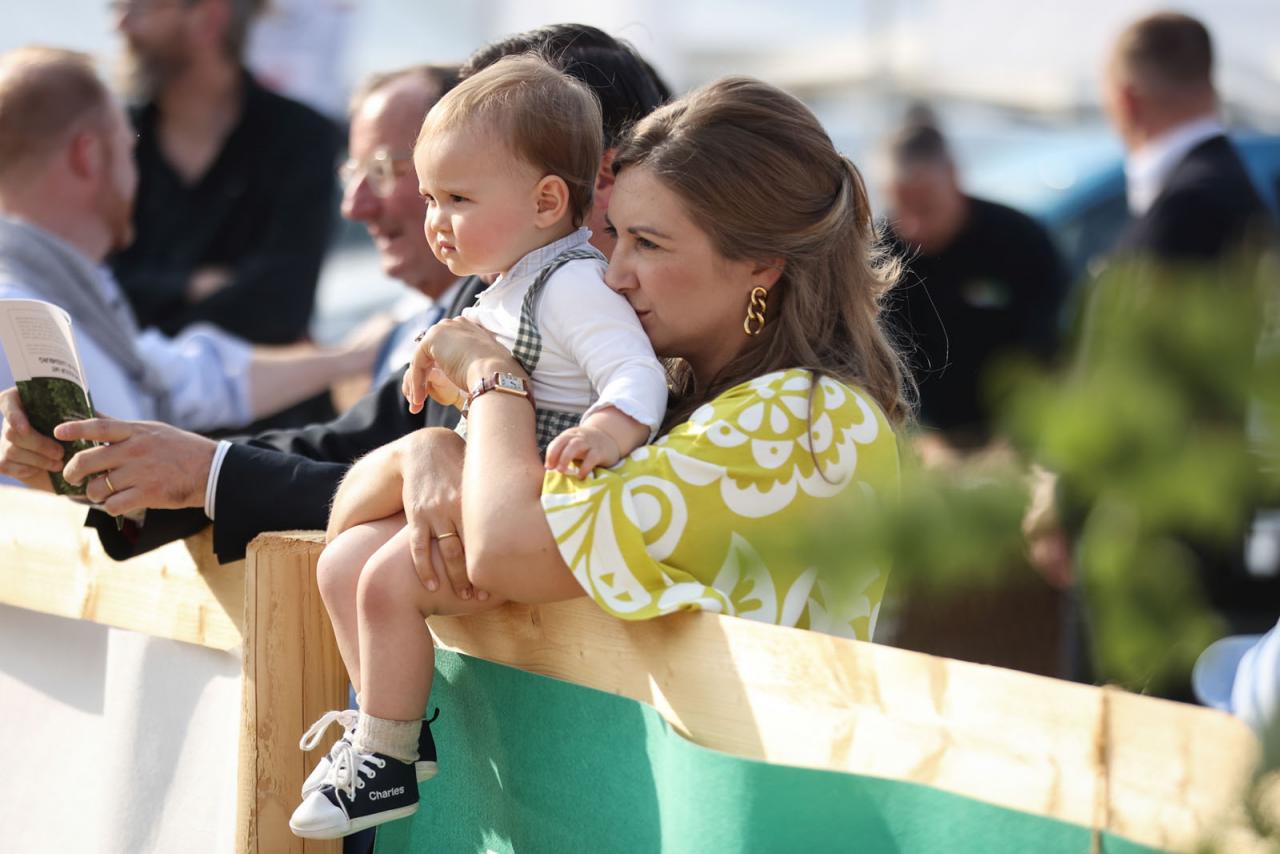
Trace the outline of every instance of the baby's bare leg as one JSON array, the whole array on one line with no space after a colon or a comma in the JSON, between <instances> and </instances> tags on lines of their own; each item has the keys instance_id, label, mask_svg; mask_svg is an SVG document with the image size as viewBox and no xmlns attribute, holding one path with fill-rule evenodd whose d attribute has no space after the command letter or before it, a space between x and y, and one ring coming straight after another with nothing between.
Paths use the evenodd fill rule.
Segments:
<instances>
[{"instance_id":1,"label":"baby's bare leg","mask_svg":"<svg viewBox=\"0 0 1280 854\"><path fill-rule=\"evenodd\" d=\"M401 513L384 519L357 525L341 533L323 550L317 565L317 578L319 589L334 630L340 653L356 692L360 693L360 660L357 613L357 592L359 579L370 558L405 526L405 515Z\"/></svg>"},{"instance_id":2,"label":"baby's bare leg","mask_svg":"<svg viewBox=\"0 0 1280 854\"><path fill-rule=\"evenodd\" d=\"M375 717L398 721L416 720L424 713L430 691L434 660L434 647L424 619L434 615L461 615L490 609L503 603L494 597L482 602L475 599L464 600L456 596L450 584L443 584L435 591L428 591L419 579L412 562L408 530L399 531L367 561L358 581L357 608L359 628L362 710Z\"/></svg>"}]
</instances>

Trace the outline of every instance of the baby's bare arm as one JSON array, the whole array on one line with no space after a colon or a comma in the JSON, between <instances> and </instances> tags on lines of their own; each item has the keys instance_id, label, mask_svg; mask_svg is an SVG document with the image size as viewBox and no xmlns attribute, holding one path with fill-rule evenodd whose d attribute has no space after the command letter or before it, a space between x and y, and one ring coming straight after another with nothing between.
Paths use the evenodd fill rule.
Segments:
<instances>
[{"instance_id":1,"label":"baby's bare arm","mask_svg":"<svg viewBox=\"0 0 1280 854\"><path fill-rule=\"evenodd\" d=\"M546 458L546 469L568 473L569 465L576 462L579 477L584 478L597 466L613 466L624 456L647 441L650 434L650 428L611 406L590 414L578 426L562 432L548 447Z\"/></svg>"},{"instance_id":2,"label":"baby's bare arm","mask_svg":"<svg viewBox=\"0 0 1280 854\"><path fill-rule=\"evenodd\" d=\"M580 427L600 430L612 440L615 446L615 456L605 464L611 465L645 443L649 438L650 428L627 415L617 408L610 406L593 413L581 422Z\"/></svg>"}]
</instances>

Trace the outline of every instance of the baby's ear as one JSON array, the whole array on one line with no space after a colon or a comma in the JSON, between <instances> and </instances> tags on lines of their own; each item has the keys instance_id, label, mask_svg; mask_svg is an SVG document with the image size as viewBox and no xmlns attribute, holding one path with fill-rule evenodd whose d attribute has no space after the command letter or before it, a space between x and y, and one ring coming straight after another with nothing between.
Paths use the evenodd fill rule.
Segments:
<instances>
[{"instance_id":1,"label":"baby's ear","mask_svg":"<svg viewBox=\"0 0 1280 854\"><path fill-rule=\"evenodd\" d=\"M535 223L539 228L548 228L557 225L568 214L570 205L569 190L563 178L553 175L547 175L542 178L535 187L536 214Z\"/></svg>"}]
</instances>

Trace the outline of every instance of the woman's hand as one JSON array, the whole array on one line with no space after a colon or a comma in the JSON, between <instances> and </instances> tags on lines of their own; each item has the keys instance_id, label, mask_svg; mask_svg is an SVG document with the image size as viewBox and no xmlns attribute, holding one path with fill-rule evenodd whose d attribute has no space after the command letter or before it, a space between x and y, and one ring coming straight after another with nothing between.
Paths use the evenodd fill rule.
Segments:
<instances>
[{"instance_id":1,"label":"woman's hand","mask_svg":"<svg viewBox=\"0 0 1280 854\"><path fill-rule=\"evenodd\" d=\"M525 374L509 351L488 331L467 320L452 318L440 321L431 327L419 343L403 381L403 390L413 413L420 412L428 395L446 405L454 405L460 402L462 391L471 387L482 377L494 371L507 371L519 375Z\"/></svg>"},{"instance_id":2,"label":"woman's hand","mask_svg":"<svg viewBox=\"0 0 1280 854\"><path fill-rule=\"evenodd\" d=\"M461 502L461 485L465 443L455 432L441 428L427 428L408 435L395 442L403 485L402 499L415 569L427 589L434 591L447 582L459 598L468 599L474 594L481 602L488 598L488 593L474 591L467 575Z\"/></svg>"}]
</instances>

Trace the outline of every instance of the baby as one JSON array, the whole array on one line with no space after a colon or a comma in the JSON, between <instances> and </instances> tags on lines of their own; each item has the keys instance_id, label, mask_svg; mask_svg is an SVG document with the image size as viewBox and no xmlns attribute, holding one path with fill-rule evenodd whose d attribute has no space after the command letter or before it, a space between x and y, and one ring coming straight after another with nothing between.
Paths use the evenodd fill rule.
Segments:
<instances>
[{"instance_id":1,"label":"baby","mask_svg":"<svg viewBox=\"0 0 1280 854\"><path fill-rule=\"evenodd\" d=\"M534 57L506 58L469 78L443 97L426 117L413 155L421 192L427 203L426 235L434 253L456 275L498 275L464 316L496 335L531 376L531 390L518 378L500 373L466 393L450 384L421 347L404 379L404 391L414 412L421 409L428 386L436 399L451 404L497 389L525 395L535 406L538 445L549 466L563 470L575 463L582 478L598 465L610 466L654 436L666 411L666 375L628 302L604 283L605 257L588 243L590 232L581 225L589 211L602 153L600 109L590 89ZM354 579L398 548L409 561L398 483L341 491L333 512L351 526L331 537L320 563L321 589L347 670L360 697L361 712L328 712L303 739L304 749L315 745L323 728L336 719L349 728L308 778L290 826L298 836L334 839L417 811L419 781L434 773L434 746L423 718L430 688L433 653L421 619L456 605L398 599L395 614L365 612L382 575L369 569L357 605ZM431 585L426 598L452 596L447 585ZM496 605L470 601L465 611Z\"/></svg>"}]
</instances>

